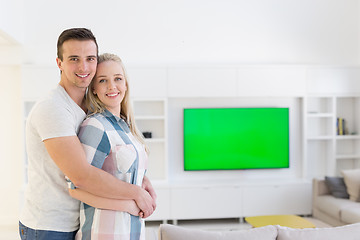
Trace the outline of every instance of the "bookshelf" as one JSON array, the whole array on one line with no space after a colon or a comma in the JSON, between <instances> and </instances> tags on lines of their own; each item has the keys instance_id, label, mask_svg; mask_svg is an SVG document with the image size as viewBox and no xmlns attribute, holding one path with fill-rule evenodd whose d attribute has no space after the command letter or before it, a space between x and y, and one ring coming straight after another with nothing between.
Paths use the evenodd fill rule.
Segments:
<instances>
[{"instance_id":1,"label":"bookshelf","mask_svg":"<svg viewBox=\"0 0 360 240\"><path fill-rule=\"evenodd\" d=\"M307 178L330 176L341 176L341 170L355 168L360 166L360 137L358 124L360 120L360 95L309 95L304 98L305 106L305 117L304 121L305 129L305 153L306 159L304 169L304 173ZM345 121L344 135L339 135L337 128L337 119L342 117Z\"/></svg>"},{"instance_id":2,"label":"bookshelf","mask_svg":"<svg viewBox=\"0 0 360 240\"><path fill-rule=\"evenodd\" d=\"M145 138L145 141L148 146L150 151L149 155L148 168L147 174L152 181L167 181L167 103L166 99L162 98L157 99L147 98L135 98L133 101L135 120L138 127L141 132L151 132L151 138Z\"/></svg>"},{"instance_id":3,"label":"bookshelf","mask_svg":"<svg viewBox=\"0 0 360 240\"><path fill-rule=\"evenodd\" d=\"M336 135L336 148L335 155L336 163L335 174L339 175L341 169L350 169L359 167L360 161L360 137L359 133L360 109L360 96L341 96L337 97L336 106L336 110L337 118L343 118L345 121L344 132L345 130L345 135Z\"/></svg>"}]
</instances>

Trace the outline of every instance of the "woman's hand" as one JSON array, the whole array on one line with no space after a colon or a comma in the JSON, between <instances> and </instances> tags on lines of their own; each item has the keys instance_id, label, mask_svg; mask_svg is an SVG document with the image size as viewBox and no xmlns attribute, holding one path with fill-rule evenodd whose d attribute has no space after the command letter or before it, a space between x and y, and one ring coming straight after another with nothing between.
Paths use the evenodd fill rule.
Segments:
<instances>
[{"instance_id":1,"label":"woman's hand","mask_svg":"<svg viewBox=\"0 0 360 240\"><path fill-rule=\"evenodd\" d=\"M127 212L132 215L134 216L138 216L142 217L143 213L142 212L135 202L136 201L130 201L130 203L128 205Z\"/></svg>"}]
</instances>

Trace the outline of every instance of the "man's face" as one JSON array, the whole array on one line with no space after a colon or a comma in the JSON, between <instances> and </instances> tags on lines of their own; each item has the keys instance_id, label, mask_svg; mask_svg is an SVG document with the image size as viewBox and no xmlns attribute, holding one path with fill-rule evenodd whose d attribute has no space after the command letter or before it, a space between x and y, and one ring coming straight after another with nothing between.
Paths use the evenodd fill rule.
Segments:
<instances>
[{"instance_id":1,"label":"man's face","mask_svg":"<svg viewBox=\"0 0 360 240\"><path fill-rule=\"evenodd\" d=\"M62 72L61 76L61 80L64 84L68 86L72 86L80 88L87 88L90 83L96 72L97 62L97 48L95 42L91 40L80 41L78 40L69 40L64 42L62 48L63 56L63 60L57 59L57 63L59 68Z\"/></svg>"}]
</instances>

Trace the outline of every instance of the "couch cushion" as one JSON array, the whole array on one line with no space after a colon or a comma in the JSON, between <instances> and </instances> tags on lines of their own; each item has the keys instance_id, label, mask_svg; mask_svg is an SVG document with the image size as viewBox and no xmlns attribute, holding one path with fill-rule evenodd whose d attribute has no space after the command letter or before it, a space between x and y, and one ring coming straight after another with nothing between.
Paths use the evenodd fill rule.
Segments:
<instances>
[{"instance_id":1,"label":"couch cushion","mask_svg":"<svg viewBox=\"0 0 360 240\"><path fill-rule=\"evenodd\" d=\"M347 188L347 192L348 192L350 196L350 200L355 201L360 201L360 169L351 169L349 170L342 170L341 172L344 177L345 184Z\"/></svg>"},{"instance_id":2,"label":"couch cushion","mask_svg":"<svg viewBox=\"0 0 360 240\"><path fill-rule=\"evenodd\" d=\"M357 207L359 206L359 203L351 201L347 199L336 198L332 196L328 195L323 195L325 196L320 196L315 199L314 204L317 209L328 214L329 215L337 219L340 219L340 213L342 209Z\"/></svg>"},{"instance_id":3,"label":"couch cushion","mask_svg":"<svg viewBox=\"0 0 360 240\"><path fill-rule=\"evenodd\" d=\"M254 228L246 230L228 231L221 231L223 232L215 231L207 231L189 228L182 227L166 224L161 224L159 230L159 240L216 240L227 239L250 240L256 239L267 240L275 240L277 235L277 230L275 226L267 226L258 228Z\"/></svg>"},{"instance_id":4,"label":"couch cushion","mask_svg":"<svg viewBox=\"0 0 360 240\"><path fill-rule=\"evenodd\" d=\"M278 235L277 240L306 240L310 239L323 240L337 240L341 239L348 240L358 240L360 235L360 223L355 224L337 227L327 228L316 228L296 229L278 226L277 225L278 231Z\"/></svg>"},{"instance_id":5,"label":"couch cushion","mask_svg":"<svg viewBox=\"0 0 360 240\"><path fill-rule=\"evenodd\" d=\"M358 207L354 207L346 208L341 210L341 221L345 222L346 223L356 223L360 222L360 203L357 204L359 205Z\"/></svg>"},{"instance_id":6,"label":"couch cushion","mask_svg":"<svg viewBox=\"0 0 360 240\"><path fill-rule=\"evenodd\" d=\"M348 194L346 186L343 177L332 177L326 176L325 178L325 182L330 192L334 197L339 198L349 198L349 194Z\"/></svg>"}]
</instances>

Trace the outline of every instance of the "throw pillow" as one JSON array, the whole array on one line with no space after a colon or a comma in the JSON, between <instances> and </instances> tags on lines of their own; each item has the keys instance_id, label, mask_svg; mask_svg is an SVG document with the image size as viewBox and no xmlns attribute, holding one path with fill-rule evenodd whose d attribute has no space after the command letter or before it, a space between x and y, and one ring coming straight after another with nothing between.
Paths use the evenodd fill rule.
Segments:
<instances>
[{"instance_id":1,"label":"throw pillow","mask_svg":"<svg viewBox=\"0 0 360 240\"><path fill-rule=\"evenodd\" d=\"M330 177L326 176L325 178L325 182L330 192L334 197L339 198L344 198L348 199L349 197L345 183L343 177Z\"/></svg>"},{"instance_id":2,"label":"throw pillow","mask_svg":"<svg viewBox=\"0 0 360 240\"><path fill-rule=\"evenodd\" d=\"M208 231L188 228L176 226L168 224L161 224L159 230L159 240L212 240L227 239L250 240L256 239L267 240L275 240L277 235L277 230L275 226L268 226L250 229L246 230L226 231Z\"/></svg>"},{"instance_id":3,"label":"throw pillow","mask_svg":"<svg viewBox=\"0 0 360 240\"><path fill-rule=\"evenodd\" d=\"M338 227L324 228L315 228L295 229L281 226L277 226L278 230L278 235L277 240L306 240L310 239L323 240L337 240L341 239L348 240L358 240L360 235L360 222L355 224L347 225Z\"/></svg>"},{"instance_id":4,"label":"throw pillow","mask_svg":"<svg viewBox=\"0 0 360 240\"><path fill-rule=\"evenodd\" d=\"M350 170L345 170L341 171L341 172L344 177L344 181L347 188L347 192L348 192L350 196L350 200L355 201L359 201L360 199L360 169L352 169Z\"/></svg>"}]
</instances>

